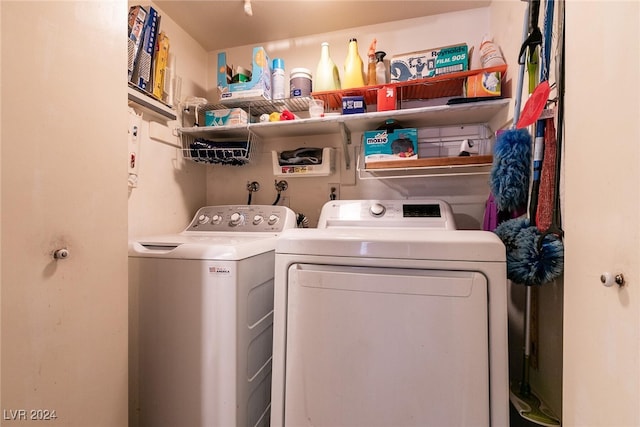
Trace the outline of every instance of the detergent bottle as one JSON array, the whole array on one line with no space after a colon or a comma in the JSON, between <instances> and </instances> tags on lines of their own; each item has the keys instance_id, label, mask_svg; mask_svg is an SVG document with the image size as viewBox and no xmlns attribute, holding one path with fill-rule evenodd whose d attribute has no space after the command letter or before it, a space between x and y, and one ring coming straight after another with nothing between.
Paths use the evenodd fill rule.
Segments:
<instances>
[{"instance_id":1,"label":"detergent bottle","mask_svg":"<svg viewBox=\"0 0 640 427\"><path fill-rule=\"evenodd\" d=\"M321 46L321 53L316 72L316 76L314 82L314 91L318 92L323 91L340 90L340 80L338 68L331 58L329 51L329 42L323 42Z\"/></svg>"},{"instance_id":2,"label":"detergent bottle","mask_svg":"<svg viewBox=\"0 0 640 427\"><path fill-rule=\"evenodd\" d=\"M349 40L348 52L344 66L344 80L342 84L342 89L361 87L365 86L363 74L363 62L359 54L357 41L356 37Z\"/></svg>"}]
</instances>

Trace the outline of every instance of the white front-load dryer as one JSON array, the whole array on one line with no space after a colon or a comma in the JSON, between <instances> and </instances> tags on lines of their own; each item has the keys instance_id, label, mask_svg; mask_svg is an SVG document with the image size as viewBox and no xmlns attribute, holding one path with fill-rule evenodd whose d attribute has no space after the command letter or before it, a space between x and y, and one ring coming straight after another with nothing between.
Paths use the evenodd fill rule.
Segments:
<instances>
[{"instance_id":1,"label":"white front-load dryer","mask_svg":"<svg viewBox=\"0 0 640 427\"><path fill-rule=\"evenodd\" d=\"M142 427L194 427L267 426L269 422L272 344L274 253L277 236L284 230L295 226L295 213L283 206L234 205L202 207L182 233L139 238L129 242L130 324L130 386L131 422Z\"/></svg>"},{"instance_id":2,"label":"white front-load dryer","mask_svg":"<svg viewBox=\"0 0 640 427\"><path fill-rule=\"evenodd\" d=\"M318 228L289 230L282 233L276 246L275 283L274 356L271 422L272 427L441 426L508 427L507 307L505 249L500 240L491 232L456 230L450 208L445 202L434 200L405 200L401 201L332 201L323 206Z\"/></svg>"}]
</instances>

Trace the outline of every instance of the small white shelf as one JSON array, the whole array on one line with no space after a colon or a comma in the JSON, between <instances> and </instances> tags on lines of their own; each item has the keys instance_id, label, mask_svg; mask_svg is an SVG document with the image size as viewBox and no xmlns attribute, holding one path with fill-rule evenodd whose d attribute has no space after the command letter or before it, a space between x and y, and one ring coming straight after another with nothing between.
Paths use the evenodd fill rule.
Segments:
<instances>
[{"instance_id":1,"label":"small white shelf","mask_svg":"<svg viewBox=\"0 0 640 427\"><path fill-rule=\"evenodd\" d=\"M275 176L286 177L309 177L328 176L335 172L334 148L326 147L322 149L322 162L317 164L309 164L305 165L301 164L280 164L280 154L276 151L272 151L273 172Z\"/></svg>"},{"instance_id":2,"label":"small white shelf","mask_svg":"<svg viewBox=\"0 0 640 427\"><path fill-rule=\"evenodd\" d=\"M145 111L165 120L176 120L177 116L175 110L167 105L157 100L149 95L142 92L129 85L128 88L128 101L144 109Z\"/></svg>"},{"instance_id":3,"label":"small white shelf","mask_svg":"<svg viewBox=\"0 0 640 427\"><path fill-rule=\"evenodd\" d=\"M368 169L362 166L362 161L361 156L358 156L357 170L359 179L363 180L370 179L398 179L417 178L453 176L474 175L488 175L492 167L492 163L465 164L455 165L427 166Z\"/></svg>"}]
</instances>

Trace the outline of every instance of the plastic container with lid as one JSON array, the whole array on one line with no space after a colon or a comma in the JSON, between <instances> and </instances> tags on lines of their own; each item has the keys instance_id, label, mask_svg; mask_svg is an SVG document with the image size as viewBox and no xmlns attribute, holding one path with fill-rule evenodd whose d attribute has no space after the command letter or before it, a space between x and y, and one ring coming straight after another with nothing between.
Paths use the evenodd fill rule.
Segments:
<instances>
[{"instance_id":1,"label":"plastic container with lid","mask_svg":"<svg viewBox=\"0 0 640 427\"><path fill-rule=\"evenodd\" d=\"M295 68L291 70L290 79L290 97L307 97L311 95L312 87L312 75L310 70L306 68Z\"/></svg>"}]
</instances>

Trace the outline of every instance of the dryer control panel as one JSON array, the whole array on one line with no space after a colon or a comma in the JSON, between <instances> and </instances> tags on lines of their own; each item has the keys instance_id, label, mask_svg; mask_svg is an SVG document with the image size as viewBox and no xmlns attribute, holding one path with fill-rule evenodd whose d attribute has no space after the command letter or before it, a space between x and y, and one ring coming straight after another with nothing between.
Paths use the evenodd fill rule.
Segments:
<instances>
[{"instance_id":1,"label":"dryer control panel","mask_svg":"<svg viewBox=\"0 0 640 427\"><path fill-rule=\"evenodd\" d=\"M284 206L262 205L223 205L219 206L209 206L200 208L195 214L193 219L185 231L221 231L244 232L280 232L288 228L295 228L296 224L295 213L290 209Z\"/></svg>"},{"instance_id":2,"label":"dryer control panel","mask_svg":"<svg viewBox=\"0 0 640 427\"><path fill-rule=\"evenodd\" d=\"M339 200L327 202L322 209L317 228L342 227L395 227L408 228L413 227L452 230L456 229L453 213L449 204L441 200L429 199L414 199L410 200Z\"/></svg>"}]
</instances>

